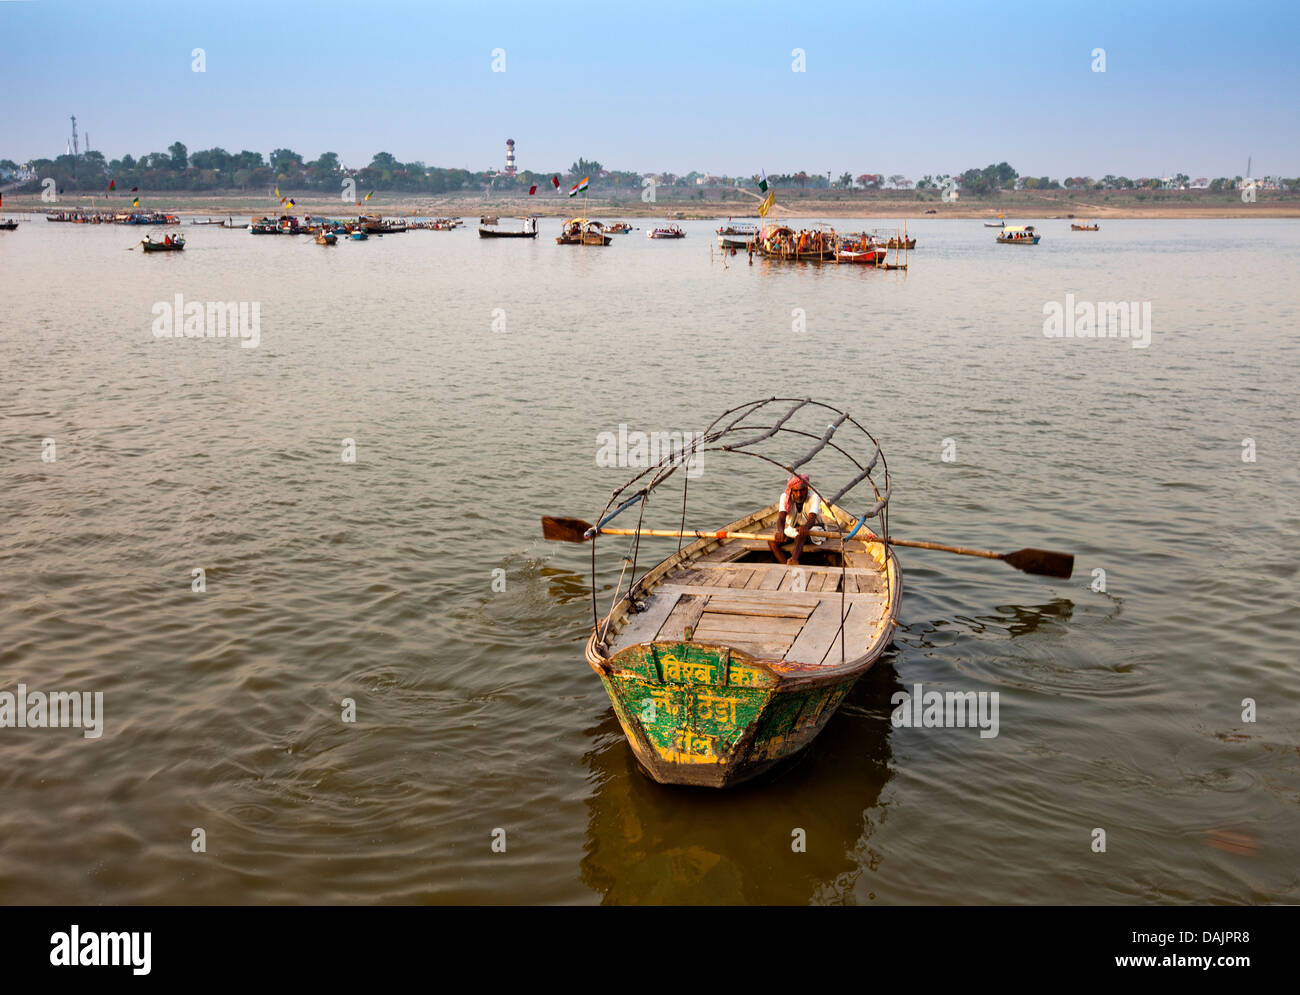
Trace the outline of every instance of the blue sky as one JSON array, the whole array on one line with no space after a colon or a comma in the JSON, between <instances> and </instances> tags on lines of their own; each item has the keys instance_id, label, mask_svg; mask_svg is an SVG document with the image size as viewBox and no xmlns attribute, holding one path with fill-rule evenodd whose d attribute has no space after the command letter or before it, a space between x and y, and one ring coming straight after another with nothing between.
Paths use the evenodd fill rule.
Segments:
<instances>
[{"instance_id":1,"label":"blue sky","mask_svg":"<svg viewBox=\"0 0 1300 995\"><path fill-rule=\"evenodd\" d=\"M1 3L0 157L22 160L64 152L72 114L107 158L161 151L178 138L192 150L218 145L232 151L287 146L309 157L335 150L347 166L365 165L376 150L434 165L487 169L501 166L505 137L517 139L520 168L561 169L582 155L619 170L736 173L810 171L902 173L912 179L1006 160L1024 175L1238 175L1253 155L1255 174L1299 175L1300 3L826 3L646 4L230 2L118 3L34 0ZM191 50L206 52L206 72L191 72ZM1106 51L1106 72L1092 72L1092 49ZM492 72L492 51L504 48L506 72ZM805 50L806 72L792 72L794 48Z\"/></svg>"}]
</instances>

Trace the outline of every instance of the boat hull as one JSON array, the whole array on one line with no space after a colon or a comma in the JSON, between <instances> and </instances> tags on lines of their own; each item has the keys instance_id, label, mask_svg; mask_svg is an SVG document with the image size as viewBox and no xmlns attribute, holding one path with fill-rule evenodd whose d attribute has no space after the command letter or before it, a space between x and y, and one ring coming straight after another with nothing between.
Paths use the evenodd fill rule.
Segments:
<instances>
[{"instance_id":1,"label":"boat hull","mask_svg":"<svg viewBox=\"0 0 1300 995\"><path fill-rule=\"evenodd\" d=\"M633 753L646 774L659 783L723 788L746 782L805 749L821 731L867 667L835 678L800 684L785 681L753 658L726 646L691 643L655 644L629 649L611 661L609 672L596 667Z\"/></svg>"},{"instance_id":2,"label":"boat hull","mask_svg":"<svg viewBox=\"0 0 1300 995\"><path fill-rule=\"evenodd\" d=\"M1022 238L1016 239L1000 237L996 240L999 244L1022 245L1037 245L1041 236L1036 235L1031 238Z\"/></svg>"},{"instance_id":3,"label":"boat hull","mask_svg":"<svg viewBox=\"0 0 1300 995\"><path fill-rule=\"evenodd\" d=\"M842 250L837 254L837 261L843 263L851 263L877 266L885 262L887 253L884 249L877 249L866 251Z\"/></svg>"},{"instance_id":4,"label":"boat hull","mask_svg":"<svg viewBox=\"0 0 1300 995\"><path fill-rule=\"evenodd\" d=\"M860 543L855 563L873 563L883 585L875 589L882 602L865 638L857 627L852 646L811 654L820 663L798 662L778 652L770 656L732 644L767 638L756 633L774 624L766 615L782 615L783 609L771 601L772 611L755 611L747 622L733 619L736 635L723 641L693 635L694 627L708 625L711 601L702 604L691 629L661 639L657 622L645 641L632 642L620 633L636 619L625 596L609 613L617 631L594 629L586 645L586 661L600 678L633 753L648 776L659 783L725 788L749 781L804 750L823 729L852 687L874 664L890 643L902 590L901 572L892 550L878 543ZM719 544L705 538L651 570L639 591L646 600L644 618L656 618L652 603L662 581L667 598L674 599L673 580ZM765 530L775 522L776 508L770 507L726 527L725 531ZM734 603L736 597L779 598L777 593L713 589L714 594ZM840 595L824 594L838 618ZM837 509L837 515L848 529L855 521ZM818 599L816 594L785 596Z\"/></svg>"}]
</instances>

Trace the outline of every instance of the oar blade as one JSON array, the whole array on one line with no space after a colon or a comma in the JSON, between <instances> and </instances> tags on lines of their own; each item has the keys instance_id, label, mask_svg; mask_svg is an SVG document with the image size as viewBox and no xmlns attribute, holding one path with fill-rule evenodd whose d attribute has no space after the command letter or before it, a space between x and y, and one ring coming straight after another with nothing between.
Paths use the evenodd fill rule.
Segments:
<instances>
[{"instance_id":1,"label":"oar blade","mask_svg":"<svg viewBox=\"0 0 1300 995\"><path fill-rule=\"evenodd\" d=\"M542 516L543 539L550 541L560 541L580 543L587 541L587 533L592 527L588 522L573 518L556 518L548 516Z\"/></svg>"},{"instance_id":2,"label":"oar blade","mask_svg":"<svg viewBox=\"0 0 1300 995\"><path fill-rule=\"evenodd\" d=\"M1002 557L1008 564L1028 574L1067 579L1073 574L1074 555L1031 548L1025 548L1006 555Z\"/></svg>"}]
</instances>

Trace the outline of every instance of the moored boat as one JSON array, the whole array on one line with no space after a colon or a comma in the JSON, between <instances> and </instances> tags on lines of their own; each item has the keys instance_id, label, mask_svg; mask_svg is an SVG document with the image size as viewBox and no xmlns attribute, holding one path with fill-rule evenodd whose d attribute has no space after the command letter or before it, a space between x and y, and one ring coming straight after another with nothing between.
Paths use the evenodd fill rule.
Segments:
<instances>
[{"instance_id":1,"label":"moored boat","mask_svg":"<svg viewBox=\"0 0 1300 995\"><path fill-rule=\"evenodd\" d=\"M823 224L814 228L797 231L785 224L776 224L764 228L755 242L758 251L763 255L770 258L793 261L835 261L838 244L838 237L834 229Z\"/></svg>"},{"instance_id":2,"label":"moored boat","mask_svg":"<svg viewBox=\"0 0 1300 995\"><path fill-rule=\"evenodd\" d=\"M730 222L717 229L718 243L724 249L746 249L759 236L759 229L756 224L745 222Z\"/></svg>"},{"instance_id":3,"label":"moored boat","mask_svg":"<svg viewBox=\"0 0 1300 995\"><path fill-rule=\"evenodd\" d=\"M538 233L536 219L530 217L524 219L522 229L518 231L501 229L480 225L478 232L480 238L535 238Z\"/></svg>"},{"instance_id":4,"label":"moored boat","mask_svg":"<svg viewBox=\"0 0 1300 995\"><path fill-rule=\"evenodd\" d=\"M1034 245L1038 243L1041 236L1036 232L1033 226L1009 226L998 234L996 241L1001 244L1019 244Z\"/></svg>"},{"instance_id":5,"label":"moored boat","mask_svg":"<svg viewBox=\"0 0 1300 995\"><path fill-rule=\"evenodd\" d=\"M651 778L662 783L725 787L747 781L805 749L825 726L858 679L869 670L892 641L902 590L900 566L888 543L889 472L876 439L844 411L810 400L770 397L725 412L703 433L671 452L615 492L589 536L596 542L613 516L639 503L693 460L751 455L792 473L814 457L837 462L850 476L833 494L822 476L807 485L831 537L806 545L797 565L777 561L769 545L780 512L773 504L739 518L720 531L686 532L696 539L637 578L635 560L626 587L620 576L609 611L599 617L594 596L601 587L593 558L593 626L585 657L604 685L634 755ZM857 519L838 503L865 480L875 492ZM789 444L805 447L812 438L812 451L790 464ZM548 538L562 538L567 520L550 520ZM769 439L787 449L761 447ZM871 520L880 537L864 526Z\"/></svg>"},{"instance_id":6,"label":"moored boat","mask_svg":"<svg viewBox=\"0 0 1300 995\"><path fill-rule=\"evenodd\" d=\"M836 252L836 261L842 263L851 263L877 266L886 262L887 248L868 233L857 233L840 236Z\"/></svg>"},{"instance_id":7,"label":"moored boat","mask_svg":"<svg viewBox=\"0 0 1300 995\"><path fill-rule=\"evenodd\" d=\"M605 233L601 222L578 217L565 221L562 227L561 235L556 238L557 244L565 245L608 246L613 238Z\"/></svg>"}]
</instances>

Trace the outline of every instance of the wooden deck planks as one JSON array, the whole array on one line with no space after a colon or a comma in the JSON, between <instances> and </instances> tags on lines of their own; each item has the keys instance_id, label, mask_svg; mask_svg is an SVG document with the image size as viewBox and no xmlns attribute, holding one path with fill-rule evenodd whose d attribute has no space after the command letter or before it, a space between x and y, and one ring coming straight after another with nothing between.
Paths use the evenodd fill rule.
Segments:
<instances>
[{"instance_id":1,"label":"wooden deck planks","mask_svg":"<svg viewBox=\"0 0 1300 995\"><path fill-rule=\"evenodd\" d=\"M675 582L658 585L654 590L682 594L704 594L760 605L815 605L824 599L832 600L838 605L841 595L837 592L797 591L781 589L776 591L758 590L739 590L711 585L681 584ZM845 594L847 601L867 601L883 604L885 598L883 593Z\"/></svg>"},{"instance_id":2,"label":"wooden deck planks","mask_svg":"<svg viewBox=\"0 0 1300 995\"><path fill-rule=\"evenodd\" d=\"M681 592L660 587L645 599L646 610L628 617L613 639L610 647L614 653L628 646L640 643L653 641L661 627L679 600Z\"/></svg>"},{"instance_id":3,"label":"wooden deck planks","mask_svg":"<svg viewBox=\"0 0 1300 995\"><path fill-rule=\"evenodd\" d=\"M878 608L858 601L849 608L842 636L836 638L829 644L821 662L826 665L838 665L841 661L841 642L845 639L844 663L863 654L872 643L876 627L884 612L883 605Z\"/></svg>"},{"instance_id":4,"label":"wooden deck planks","mask_svg":"<svg viewBox=\"0 0 1300 995\"><path fill-rule=\"evenodd\" d=\"M805 619L787 616L746 616L729 613L720 613L705 611L702 616L697 627L697 634L706 631L724 632L741 635L762 636L789 636L791 640L796 636L805 624Z\"/></svg>"},{"instance_id":5,"label":"wooden deck planks","mask_svg":"<svg viewBox=\"0 0 1300 995\"><path fill-rule=\"evenodd\" d=\"M820 664L827 653L839 627L840 617L839 598L829 598L818 604L802 630L785 655L785 659L794 662Z\"/></svg>"},{"instance_id":6,"label":"wooden deck planks","mask_svg":"<svg viewBox=\"0 0 1300 995\"><path fill-rule=\"evenodd\" d=\"M681 596L655 636L656 640L686 640L686 628L695 629L709 599L706 595L686 594Z\"/></svg>"}]
</instances>

